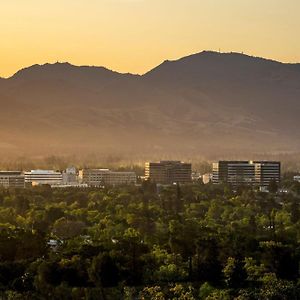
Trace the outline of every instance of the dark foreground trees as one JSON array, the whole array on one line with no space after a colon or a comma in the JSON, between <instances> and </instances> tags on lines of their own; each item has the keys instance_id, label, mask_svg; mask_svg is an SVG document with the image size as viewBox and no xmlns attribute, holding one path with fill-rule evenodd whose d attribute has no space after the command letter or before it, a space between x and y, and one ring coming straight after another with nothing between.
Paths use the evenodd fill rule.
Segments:
<instances>
[{"instance_id":1,"label":"dark foreground trees","mask_svg":"<svg viewBox=\"0 0 300 300\"><path fill-rule=\"evenodd\" d=\"M208 185L192 185L167 187L157 190L154 184L146 183L139 187L123 187L107 189L51 189L42 187L16 191L0 190L0 299L186 299L300 299L299 269L300 255L300 225L299 210L300 196L297 189L291 188L292 193L278 194L275 189L269 195L242 188L235 193L228 187Z\"/></svg>"}]
</instances>

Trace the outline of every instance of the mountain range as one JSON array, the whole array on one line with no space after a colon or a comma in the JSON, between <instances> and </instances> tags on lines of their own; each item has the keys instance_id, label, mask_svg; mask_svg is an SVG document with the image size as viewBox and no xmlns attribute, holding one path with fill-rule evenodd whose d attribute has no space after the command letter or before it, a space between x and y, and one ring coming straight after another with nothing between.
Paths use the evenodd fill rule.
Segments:
<instances>
[{"instance_id":1,"label":"mountain range","mask_svg":"<svg viewBox=\"0 0 300 300\"><path fill-rule=\"evenodd\" d=\"M102 67L76 66L66 63L35 65L21 70L8 79L0 78L0 154L13 156L76 155L83 157L100 153L104 155L124 155L133 160L139 157L152 159L165 158L192 159L196 157L219 157L229 155L244 155L248 153L272 153L297 151L300 144L300 64L289 64L237 53L222 53L206 51L172 61L166 61L144 75L121 74Z\"/></svg>"}]
</instances>

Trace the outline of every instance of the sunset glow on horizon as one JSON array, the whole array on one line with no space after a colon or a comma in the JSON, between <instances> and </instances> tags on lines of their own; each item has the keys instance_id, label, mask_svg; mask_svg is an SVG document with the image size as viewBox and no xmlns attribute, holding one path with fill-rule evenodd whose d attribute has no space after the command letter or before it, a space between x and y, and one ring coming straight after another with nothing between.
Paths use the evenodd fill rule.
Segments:
<instances>
[{"instance_id":1,"label":"sunset glow on horizon","mask_svg":"<svg viewBox=\"0 0 300 300\"><path fill-rule=\"evenodd\" d=\"M57 61L68 62L77 65L91 65L102 66L121 72L144 73L167 59L175 59L204 50L212 50L225 52L236 51L286 62L300 62L300 41L297 35L300 27L300 2L296 0L283 1L275 0L258 1L220 0L213 1L187 0L73 0L55 0L49 1L27 0L5 0L1 2L0 19L0 34L1 38L0 57L0 77L9 77L21 68L35 64L53 63Z\"/></svg>"}]
</instances>

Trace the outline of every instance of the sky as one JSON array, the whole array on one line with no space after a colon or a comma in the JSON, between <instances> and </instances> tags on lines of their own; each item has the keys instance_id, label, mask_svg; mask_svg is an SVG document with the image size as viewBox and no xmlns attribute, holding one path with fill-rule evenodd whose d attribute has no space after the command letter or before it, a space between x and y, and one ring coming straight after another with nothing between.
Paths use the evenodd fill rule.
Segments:
<instances>
[{"instance_id":1,"label":"sky","mask_svg":"<svg viewBox=\"0 0 300 300\"><path fill-rule=\"evenodd\" d=\"M90 65L103 66L117 71L143 74L167 59L175 59L205 50L213 50L225 52L242 52L252 55L269 58L285 62L300 62L300 0L294 0L103 0L0 0L0 77L9 77L21 68L36 64L59 62L69 62L76 65Z\"/></svg>"}]
</instances>

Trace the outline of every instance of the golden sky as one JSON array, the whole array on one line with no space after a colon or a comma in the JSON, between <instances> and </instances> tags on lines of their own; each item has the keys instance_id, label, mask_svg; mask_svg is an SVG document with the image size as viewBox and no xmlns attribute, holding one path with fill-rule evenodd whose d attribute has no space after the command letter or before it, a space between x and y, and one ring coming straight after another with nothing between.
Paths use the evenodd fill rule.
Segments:
<instances>
[{"instance_id":1,"label":"golden sky","mask_svg":"<svg viewBox=\"0 0 300 300\"><path fill-rule=\"evenodd\" d=\"M237 51L287 62L300 62L300 0L294 0L103 0L0 0L0 76L7 77L23 67L38 63L65 61L78 65L90 65L105 66L111 69L123 72L144 73L166 59L174 59L204 50L220 50L224 52Z\"/></svg>"}]
</instances>

